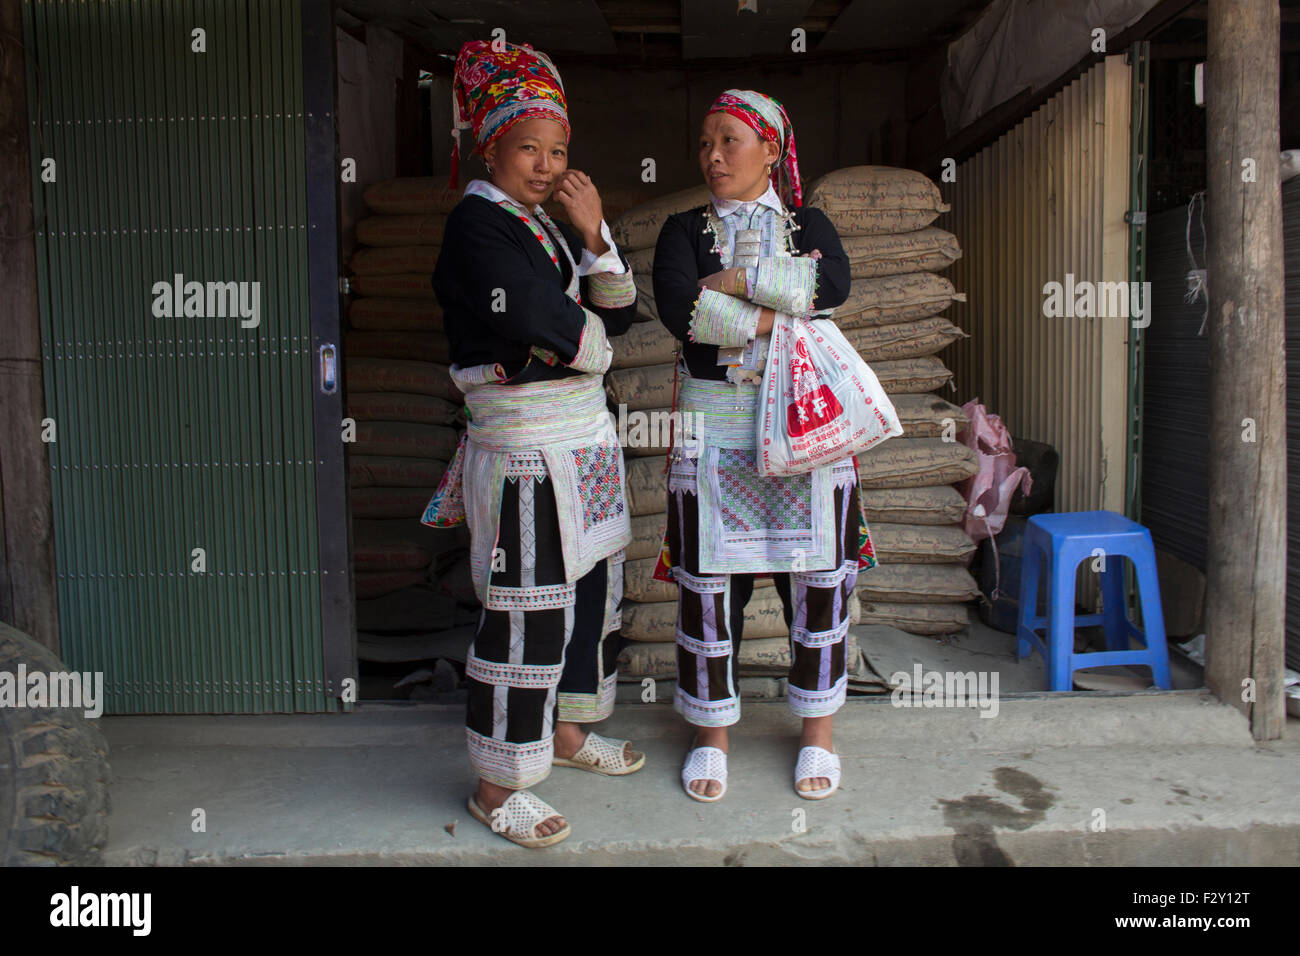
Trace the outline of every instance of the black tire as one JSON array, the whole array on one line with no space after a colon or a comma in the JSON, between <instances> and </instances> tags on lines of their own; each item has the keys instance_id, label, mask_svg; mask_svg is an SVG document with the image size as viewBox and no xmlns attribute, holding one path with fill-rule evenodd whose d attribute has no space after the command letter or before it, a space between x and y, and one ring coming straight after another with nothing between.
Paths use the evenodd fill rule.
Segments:
<instances>
[{"instance_id":1,"label":"black tire","mask_svg":"<svg viewBox=\"0 0 1300 956\"><path fill-rule=\"evenodd\" d=\"M108 745L92 719L87 719L79 709L0 707L0 866L92 865L99 863L108 837L109 785ZM69 670L53 653L18 631L0 621L0 671L16 676L19 663L25 663L28 672Z\"/></svg>"}]
</instances>

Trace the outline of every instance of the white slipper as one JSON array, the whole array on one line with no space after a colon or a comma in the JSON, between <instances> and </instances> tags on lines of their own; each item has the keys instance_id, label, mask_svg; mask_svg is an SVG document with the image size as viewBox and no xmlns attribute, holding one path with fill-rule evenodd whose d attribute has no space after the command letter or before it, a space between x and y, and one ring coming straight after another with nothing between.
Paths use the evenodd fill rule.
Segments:
<instances>
[{"instance_id":1,"label":"white slipper","mask_svg":"<svg viewBox=\"0 0 1300 956\"><path fill-rule=\"evenodd\" d=\"M795 792L801 797L812 800L820 800L830 796L838 789L841 773L841 763L838 755L819 747L807 746L800 749L795 770ZM830 782L830 787L821 790L807 791L799 790L798 782L811 778L827 778Z\"/></svg>"},{"instance_id":2,"label":"white slipper","mask_svg":"<svg viewBox=\"0 0 1300 956\"><path fill-rule=\"evenodd\" d=\"M514 792L496 809L489 814L479 805L475 796L469 797L468 806L471 815L508 840L529 848L540 848L555 844L570 836L571 829L567 821L562 829L552 834L541 836L537 834L537 825L546 820L563 815L526 789Z\"/></svg>"},{"instance_id":3,"label":"white slipper","mask_svg":"<svg viewBox=\"0 0 1300 956\"><path fill-rule=\"evenodd\" d=\"M639 770L645 763L644 753L635 761L630 763L626 760L625 747L629 742L624 740L605 738L593 732L589 732L581 748L570 758L554 757L553 766L582 769L605 775L626 775Z\"/></svg>"},{"instance_id":4,"label":"white slipper","mask_svg":"<svg viewBox=\"0 0 1300 956\"><path fill-rule=\"evenodd\" d=\"M681 773L683 787L688 796L700 802L716 802L725 795L727 775L727 754L718 747L696 747L689 751ZM718 781L721 785L721 791L713 797L691 791L689 784L700 779Z\"/></svg>"}]
</instances>

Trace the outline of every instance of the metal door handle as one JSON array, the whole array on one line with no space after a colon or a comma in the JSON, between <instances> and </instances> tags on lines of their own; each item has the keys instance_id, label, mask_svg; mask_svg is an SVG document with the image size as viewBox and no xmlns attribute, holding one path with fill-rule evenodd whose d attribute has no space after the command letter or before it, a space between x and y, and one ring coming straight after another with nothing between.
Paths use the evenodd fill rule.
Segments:
<instances>
[{"instance_id":1,"label":"metal door handle","mask_svg":"<svg viewBox=\"0 0 1300 956\"><path fill-rule=\"evenodd\" d=\"M331 343L326 343L321 345L319 349L320 365L320 386L323 394L333 394L337 389L337 347Z\"/></svg>"}]
</instances>

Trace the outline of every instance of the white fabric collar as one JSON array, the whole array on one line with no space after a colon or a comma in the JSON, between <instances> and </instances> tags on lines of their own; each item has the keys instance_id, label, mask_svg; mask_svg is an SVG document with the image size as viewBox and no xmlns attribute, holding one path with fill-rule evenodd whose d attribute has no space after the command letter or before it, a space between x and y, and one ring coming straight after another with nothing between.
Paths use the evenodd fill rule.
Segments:
<instances>
[{"instance_id":1,"label":"white fabric collar","mask_svg":"<svg viewBox=\"0 0 1300 956\"><path fill-rule=\"evenodd\" d=\"M504 201L515 208L523 211L538 228L545 232L551 232L543 226L540 217L545 214L541 206L537 205L531 210L489 181L478 179L474 179L465 187L464 196L476 195L494 202ZM571 268L570 288L566 293L572 297L577 288L577 283L580 275L586 275L579 263L574 261L572 250L557 229L551 236L551 240L561 249ZM613 255L613 262L618 264L620 271L622 267L607 226L602 219L602 234L610 246L610 251ZM611 263L603 257L599 260L584 248L582 263L587 264L589 256L592 262L603 261L607 272Z\"/></svg>"},{"instance_id":2,"label":"white fabric collar","mask_svg":"<svg viewBox=\"0 0 1300 956\"><path fill-rule=\"evenodd\" d=\"M510 196L490 181L479 179L474 179L466 187L464 191L465 196L475 195L480 196L494 202L506 202L527 212L534 212L537 207L531 209L522 203Z\"/></svg>"},{"instance_id":3,"label":"white fabric collar","mask_svg":"<svg viewBox=\"0 0 1300 956\"><path fill-rule=\"evenodd\" d=\"M755 200L745 201L730 199L723 199L711 194L711 200L715 210L720 217L724 217L744 207L755 203L769 207L780 213L784 213L784 208L775 189L769 180L768 187L764 194Z\"/></svg>"}]
</instances>

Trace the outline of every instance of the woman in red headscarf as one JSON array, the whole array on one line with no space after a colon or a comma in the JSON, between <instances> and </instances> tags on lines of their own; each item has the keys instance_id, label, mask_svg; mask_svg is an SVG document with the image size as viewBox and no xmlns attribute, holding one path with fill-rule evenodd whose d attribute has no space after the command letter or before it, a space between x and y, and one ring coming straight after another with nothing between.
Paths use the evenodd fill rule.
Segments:
<instances>
[{"instance_id":1,"label":"woman in red headscarf","mask_svg":"<svg viewBox=\"0 0 1300 956\"><path fill-rule=\"evenodd\" d=\"M682 773L683 787L694 800L713 801L723 797L727 774L727 727L740 719L736 661L745 608L759 576L772 576L790 629L789 705L803 720L802 742L793 782L798 796L821 800L838 788L840 766L832 744L832 717L845 698L848 603L859 569L875 565L870 538L860 511L855 463L851 458L801 475L763 477L755 464L756 402L775 314L827 316L849 296L850 267L834 227L821 211L803 207L794 135L787 113L777 100L750 90L728 90L715 101L703 122L699 143L699 165L712 194L708 205L669 217L659 235L654 262L655 299L662 322L681 342L679 412L694 427L670 452L668 524L661 566L678 585L677 682L674 705L697 730Z\"/></svg>"},{"instance_id":2,"label":"woman in red headscarf","mask_svg":"<svg viewBox=\"0 0 1300 956\"><path fill-rule=\"evenodd\" d=\"M436 527L468 521L471 534L471 573L484 611L465 666L469 692L467 735L470 759L480 779L469 812L507 838L530 848L558 843L571 832L563 816L526 789L544 780L554 764L618 776L639 770L645 759L626 742L584 732L578 721L599 722L613 711L624 550L631 537L621 448L607 408L602 380L612 355L607 336L625 333L635 314L636 293L629 268L610 238L597 189L588 176L568 166L569 128L563 88L551 60L528 47L475 41L461 48L454 76L456 131L471 128L491 180L473 180L448 218L433 279L451 349L453 378L466 395L469 429L423 519ZM552 221L540 205L552 195L566 209L572 228ZM453 187L459 159L453 151Z\"/></svg>"}]
</instances>

